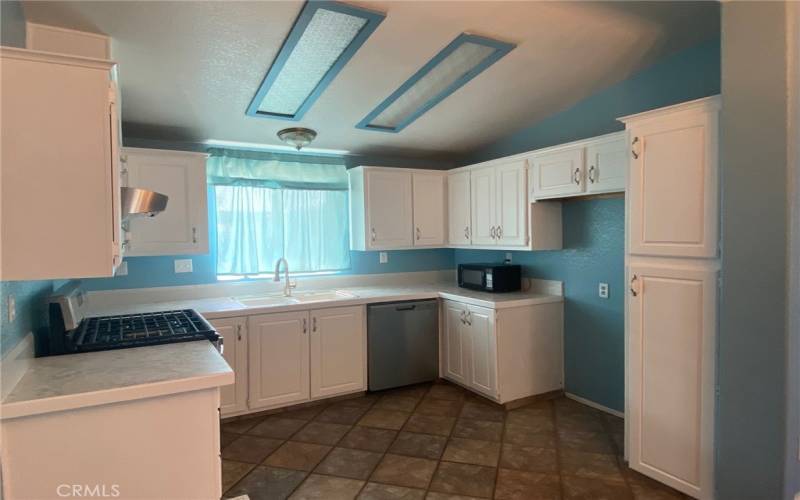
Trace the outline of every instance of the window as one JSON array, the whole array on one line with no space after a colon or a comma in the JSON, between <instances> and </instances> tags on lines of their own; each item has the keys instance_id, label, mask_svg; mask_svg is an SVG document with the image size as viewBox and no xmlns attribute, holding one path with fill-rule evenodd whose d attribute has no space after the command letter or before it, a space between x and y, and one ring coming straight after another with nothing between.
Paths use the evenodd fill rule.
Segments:
<instances>
[{"instance_id":1,"label":"window","mask_svg":"<svg viewBox=\"0 0 800 500\"><path fill-rule=\"evenodd\" d=\"M217 248L217 274L221 277L258 277L272 274L277 260L281 257L286 257L292 272L301 273L333 272L348 269L350 265L348 218L348 194L346 188L346 173L343 165L298 163L271 156L267 158L244 158L233 156L213 156L209 160L209 181L213 184L216 202ZM336 174L332 175L331 167L335 167Z\"/></svg>"}]
</instances>

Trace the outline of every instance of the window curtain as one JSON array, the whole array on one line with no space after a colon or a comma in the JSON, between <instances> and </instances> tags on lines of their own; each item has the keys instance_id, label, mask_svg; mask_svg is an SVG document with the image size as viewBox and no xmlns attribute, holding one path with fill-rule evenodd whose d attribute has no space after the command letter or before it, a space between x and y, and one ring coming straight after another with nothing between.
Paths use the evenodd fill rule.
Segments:
<instances>
[{"instance_id":1,"label":"window curtain","mask_svg":"<svg viewBox=\"0 0 800 500\"><path fill-rule=\"evenodd\" d=\"M292 272L317 272L342 270L350 267L347 177L344 163L339 158L310 158L302 156L212 149L207 168L209 183L215 187L217 217L217 275L255 275L273 272L275 263L281 257L286 257Z\"/></svg>"}]
</instances>

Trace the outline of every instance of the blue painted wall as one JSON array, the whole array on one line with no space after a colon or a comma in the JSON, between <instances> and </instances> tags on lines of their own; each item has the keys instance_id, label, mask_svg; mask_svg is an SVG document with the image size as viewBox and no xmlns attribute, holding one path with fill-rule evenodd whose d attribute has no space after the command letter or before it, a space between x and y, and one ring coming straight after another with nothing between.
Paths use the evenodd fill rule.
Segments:
<instances>
[{"instance_id":1,"label":"blue painted wall","mask_svg":"<svg viewBox=\"0 0 800 500\"><path fill-rule=\"evenodd\" d=\"M564 250L549 252L512 252L514 262L523 264L526 276L560 280L565 282L565 385L567 391L619 411L624 410L624 199L596 199L565 202L563 206ZM568 109L526 128L469 155L460 163L469 164L624 129L617 117L720 93L720 42L717 38L675 54L615 85L584 99ZM469 251L457 250L454 262L503 261L505 251ZM597 291L599 281L610 284L610 299L599 299Z\"/></svg>"},{"instance_id":2,"label":"blue painted wall","mask_svg":"<svg viewBox=\"0 0 800 500\"><path fill-rule=\"evenodd\" d=\"M53 291L53 281L6 281L0 283L0 356L13 348L28 333L46 326L47 322L46 297ZM8 295L14 295L16 304L16 320L12 323L8 323Z\"/></svg>"},{"instance_id":3,"label":"blue painted wall","mask_svg":"<svg viewBox=\"0 0 800 500\"><path fill-rule=\"evenodd\" d=\"M0 4L0 45L16 47L25 47L26 31L25 20L21 2L14 0L3 0Z\"/></svg>"}]
</instances>

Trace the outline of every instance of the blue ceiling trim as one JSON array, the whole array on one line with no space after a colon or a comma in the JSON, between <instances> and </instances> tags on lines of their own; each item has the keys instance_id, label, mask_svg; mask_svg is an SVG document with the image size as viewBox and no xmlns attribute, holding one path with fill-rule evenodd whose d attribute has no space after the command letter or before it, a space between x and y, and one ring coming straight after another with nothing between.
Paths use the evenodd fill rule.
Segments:
<instances>
[{"instance_id":1,"label":"blue ceiling trim","mask_svg":"<svg viewBox=\"0 0 800 500\"><path fill-rule=\"evenodd\" d=\"M334 1L320 0L309 0L304 6L246 111L246 115L257 117L297 121L301 119L346 64L385 18L385 14L355 7ZM324 9L366 19L366 23L309 95L294 115L281 114L265 112L258 109L261 103L291 54L314 15L318 9Z\"/></svg>"},{"instance_id":2,"label":"blue ceiling trim","mask_svg":"<svg viewBox=\"0 0 800 500\"><path fill-rule=\"evenodd\" d=\"M493 64L513 49L517 45L479 36L462 33L412 76L355 126L360 129L392 133L398 133L429 110ZM494 48L494 52L488 56L479 64L459 78L437 95L433 97L407 118L395 127L386 127L369 125L378 115L395 101L413 85L461 45L468 42L483 45Z\"/></svg>"}]
</instances>

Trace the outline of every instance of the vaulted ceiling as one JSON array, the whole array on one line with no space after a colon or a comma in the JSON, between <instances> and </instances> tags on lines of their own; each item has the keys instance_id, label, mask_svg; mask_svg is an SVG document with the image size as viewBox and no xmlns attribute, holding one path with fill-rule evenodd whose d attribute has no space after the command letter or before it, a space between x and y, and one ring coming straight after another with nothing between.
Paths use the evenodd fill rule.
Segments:
<instances>
[{"instance_id":1,"label":"vaulted ceiling","mask_svg":"<svg viewBox=\"0 0 800 500\"><path fill-rule=\"evenodd\" d=\"M350 3L386 13L386 18L299 123L245 116L245 110L304 4L298 1L230 2L225 1L153 2L138 1L26 2L23 9L29 21L107 34L113 38L113 58L118 61L126 135L142 138L200 142L208 139L278 145L277 130L294 125L314 128L319 134L313 146L365 154L372 153L438 156L470 152L520 128L544 118L678 50L691 46L719 33L719 5L715 2L697 2L375 1ZM460 33L469 32L518 44L509 54L396 135L354 128L356 123Z\"/></svg>"}]
</instances>

